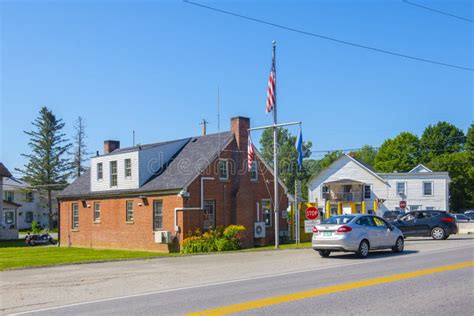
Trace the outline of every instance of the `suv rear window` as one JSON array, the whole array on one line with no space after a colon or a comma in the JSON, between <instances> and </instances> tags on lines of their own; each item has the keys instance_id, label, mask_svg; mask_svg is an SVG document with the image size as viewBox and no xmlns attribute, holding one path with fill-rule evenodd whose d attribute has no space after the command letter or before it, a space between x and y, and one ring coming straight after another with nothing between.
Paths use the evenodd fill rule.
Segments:
<instances>
[{"instance_id":1,"label":"suv rear window","mask_svg":"<svg viewBox=\"0 0 474 316\"><path fill-rule=\"evenodd\" d=\"M346 215L342 215L344 216L334 216L330 218L323 221L322 220L322 224L333 224L340 225L349 223L354 217L355 216Z\"/></svg>"}]
</instances>

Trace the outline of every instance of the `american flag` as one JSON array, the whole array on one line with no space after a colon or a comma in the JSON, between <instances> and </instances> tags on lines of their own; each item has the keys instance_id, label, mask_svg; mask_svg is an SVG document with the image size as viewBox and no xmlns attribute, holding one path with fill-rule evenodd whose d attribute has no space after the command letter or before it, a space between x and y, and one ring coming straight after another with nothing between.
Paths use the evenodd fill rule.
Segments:
<instances>
[{"instance_id":1,"label":"american flag","mask_svg":"<svg viewBox=\"0 0 474 316\"><path fill-rule=\"evenodd\" d=\"M250 138L249 137L248 144L248 169L250 172L252 164L254 159L255 152L254 151L254 146Z\"/></svg>"},{"instance_id":2,"label":"american flag","mask_svg":"<svg viewBox=\"0 0 474 316\"><path fill-rule=\"evenodd\" d=\"M276 102L276 76L275 65L275 61L273 58L272 63L272 65L269 77L267 93L266 112L266 113L270 113L274 109Z\"/></svg>"}]
</instances>

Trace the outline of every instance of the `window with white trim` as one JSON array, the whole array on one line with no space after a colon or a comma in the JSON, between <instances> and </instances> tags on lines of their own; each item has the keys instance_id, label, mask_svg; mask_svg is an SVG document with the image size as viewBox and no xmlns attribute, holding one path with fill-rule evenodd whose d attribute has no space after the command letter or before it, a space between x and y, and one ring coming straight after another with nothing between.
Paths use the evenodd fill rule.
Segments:
<instances>
[{"instance_id":1,"label":"window with white trim","mask_svg":"<svg viewBox=\"0 0 474 316\"><path fill-rule=\"evenodd\" d=\"M97 181L102 181L103 177L103 163L97 163L97 171L96 169L97 175L96 175L97 177Z\"/></svg>"},{"instance_id":2,"label":"window with white trim","mask_svg":"<svg viewBox=\"0 0 474 316\"><path fill-rule=\"evenodd\" d=\"M95 202L94 205L94 222L100 222L101 216L100 204L99 202Z\"/></svg>"},{"instance_id":3,"label":"window with white trim","mask_svg":"<svg viewBox=\"0 0 474 316\"><path fill-rule=\"evenodd\" d=\"M261 202L262 207L263 217L265 224L266 227L271 227L272 225L272 213L271 200L267 199L263 199Z\"/></svg>"},{"instance_id":4,"label":"window with white trim","mask_svg":"<svg viewBox=\"0 0 474 316\"><path fill-rule=\"evenodd\" d=\"M404 182L397 182L396 185L397 194L400 195L406 195L406 183Z\"/></svg>"},{"instance_id":5,"label":"window with white trim","mask_svg":"<svg viewBox=\"0 0 474 316\"><path fill-rule=\"evenodd\" d=\"M258 164L256 160L253 160L251 164L250 175L250 180L253 181L258 181Z\"/></svg>"},{"instance_id":6,"label":"window with white trim","mask_svg":"<svg viewBox=\"0 0 474 316\"><path fill-rule=\"evenodd\" d=\"M329 187L325 185L324 184L321 188L322 195L322 199L328 199L329 197Z\"/></svg>"},{"instance_id":7,"label":"window with white trim","mask_svg":"<svg viewBox=\"0 0 474 316\"><path fill-rule=\"evenodd\" d=\"M5 199L4 197L4 199L9 202L13 202L14 200L14 192L12 191L5 191L4 194Z\"/></svg>"},{"instance_id":8,"label":"window with white trim","mask_svg":"<svg viewBox=\"0 0 474 316\"><path fill-rule=\"evenodd\" d=\"M78 229L79 227L79 206L77 203L73 203L72 205L71 216L71 225L72 229Z\"/></svg>"},{"instance_id":9,"label":"window with white trim","mask_svg":"<svg viewBox=\"0 0 474 316\"><path fill-rule=\"evenodd\" d=\"M110 186L113 187L118 185L117 170L117 161L111 161L110 164Z\"/></svg>"},{"instance_id":10,"label":"window with white trim","mask_svg":"<svg viewBox=\"0 0 474 316\"><path fill-rule=\"evenodd\" d=\"M222 180L228 180L229 176L228 171L228 161L225 159L220 159L219 162L219 179Z\"/></svg>"},{"instance_id":11,"label":"window with white trim","mask_svg":"<svg viewBox=\"0 0 474 316\"><path fill-rule=\"evenodd\" d=\"M28 223L32 223L33 219L33 212L31 211L27 211L25 214L25 222Z\"/></svg>"},{"instance_id":12,"label":"window with white trim","mask_svg":"<svg viewBox=\"0 0 474 316\"><path fill-rule=\"evenodd\" d=\"M134 210L133 201L131 200L127 201L126 202L126 221L129 222L133 222L134 220Z\"/></svg>"},{"instance_id":13,"label":"window with white trim","mask_svg":"<svg viewBox=\"0 0 474 316\"><path fill-rule=\"evenodd\" d=\"M16 224L15 223L15 217L14 212L10 211L6 211L5 214L5 224L12 225Z\"/></svg>"},{"instance_id":14,"label":"window with white trim","mask_svg":"<svg viewBox=\"0 0 474 316\"><path fill-rule=\"evenodd\" d=\"M371 185L364 185L364 199L370 199L371 197Z\"/></svg>"},{"instance_id":15,"label":"window with white trim","mask_svg":"<svg viewBox=\"0 0 474 316\"><path fill-rule=\"evenodd\" d=\"M163 209L163 204L161 200L154 200L153 203L153 229L154 231L158 231L163 229L163 212L162 207Z\"/></svg>"},{"instance_id":16,"label":"window with white trim","mask_svg":"<svg viewBox=\"0 0 474 316\"><path fill-rule=\"evenodd\" d=\"M423 185L423 195L425 196L429 196L433 195L433 182L429 181L424 181L422 185Z\"/></svg>"},{"instance_id":17,"label":"window with white trim","mask_svg":"<svg viewBox=\"0 0 474 316\"><path fill-rule=\"evenodd\" d=\"M125 178L130 178L132 174L132 172L131 159L125 159L124 161L124 165L125 171L124 169Z\"/></svg>"}]
</instances>

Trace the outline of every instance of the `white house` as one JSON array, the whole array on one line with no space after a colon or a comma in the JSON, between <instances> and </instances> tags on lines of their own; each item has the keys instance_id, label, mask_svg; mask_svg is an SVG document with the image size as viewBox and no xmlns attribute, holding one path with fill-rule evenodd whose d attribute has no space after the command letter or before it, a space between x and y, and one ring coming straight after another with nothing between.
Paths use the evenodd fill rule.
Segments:
<instances>
[{"instance_id":1,"label":"white house","mask_svg":"<svg viewBox=\"0 0 474 316\"><path fill-rule=\"evenodd\" d=\"M308 184L309 201L317 203L320 210L330 210L331 214L344 213L357 213L364 212L381 214L388 210L404 210L408 211L420 209L429 210L449 210L449 184L450 180L448 172L435 172L422 165L418 165L408 172L404 173L377 173L368 166L349 155L344 155L319 174L310 180Z\"/></svg>"},{"instance_id":2,"label":"white house","mask_svg":"<svg viewBox=\"0 0 474 316\"><path fill-rule=\"evenodd\" d=\"M10 178L4 178L3 185L3 199L11 204L18 205L17 210L16 218L15 222L18 229L25 229L30 228L33 220L37 221L40 225L44 227L48 226L48 215L47 200L36 190L31 190L29 184L21 180L12 177ZM53 201L53 214L57 214L57 202Z\"/></svg>"},{"instance_id":3,"label":"white house","mask_svg":"<svg viewBox=\"0 0 474 316\"><path fill-rule=\"evenodd\" d=\"M18 229L16 225L17 209L20 205L3 200L3 182L8 179L12 177L12 176L8 169L0 162L0 240L18 239Z\"/></svg>"}]
</instances>

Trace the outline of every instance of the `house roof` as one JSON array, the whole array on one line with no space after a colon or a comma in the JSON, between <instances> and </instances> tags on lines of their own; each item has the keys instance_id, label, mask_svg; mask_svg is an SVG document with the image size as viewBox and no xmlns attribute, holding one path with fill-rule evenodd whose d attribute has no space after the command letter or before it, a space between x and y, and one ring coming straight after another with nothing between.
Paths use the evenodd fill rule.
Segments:
<instances>
[{"instance_id":1,"label":"house roof","mask_svg":"<svg viewBox=\"0 0 474 316\"><path fill-rule=\"evenodd\" d=\"M190 139L188 138L182 138L184 139L180 139L174 140L161 142L148 144L141 145L137 145L130 147L119 148L115 150L114 151L103 155L95 156L96 157L113 155L120 154L137 151L144 150L161 146L181 141L185 141Z\"/></svg>"},{"instance_id":2,"label":"house roof","mask_svg":"<svg viewBox=\"0 0 474 316\"><path fill-rule=\"evenodd\" d=\"M12 177L12 175L8 169L0 162L0 177L8 177L6 178Z\"/></svg>"},{"instance_id":3,"label":"house roof","mask_svg":"<svg viewBox=\"0 0 474 316\"><path fill-rule=\"evenodd\" d=\"M359 184L363 184L363 182L351 179L339 179L341 180L330 181L323 183L326 184L337 184L341 185L348 184L355 184L353 183Z\"/></svg>"},{"instance_id":4,"label":"house roof","mask_svg":"<svg viewBox=\"0 0 474 316\"><path fill-rule=\"evenodd\" d=\"M11 178L6 178L3 183L4 189L15 190L24 190L28 188L29 187L28 183L27 183L22 180L18 179L14 177L9 177Z\"/></svg>"},{"instance_id":5,"label":"house roof","mask_svg":"<svg viewBox=\"0 0 474 316\"><path fill-rule=\"evenodd\" d=\"M87 171L61 192L58 196L60 198L111 195L125 193L141 193L173 190L185 188L194 179L217 157L219 152L231 142L234 138L233 133L229 132L221 132L223 133L210 134L202 136L190 138L186 144L171 158L165 166L149 179L145 184L138 188L132 189L97 191L92 192L90 189L90 170ZM148 144L141 147L154 146L158 144ZM166 142L161 144L165 144L170 142Z\"/></svg>"},{"instance_id":6,"label":"house roof","mask_svg":"<svg viewBox=\"0 0 474 316\"><path fill-rule=\"evenodd\" d=\"M6 209L16 208L21 207L21 204L18 204L10 201L4 200L3 201L3 208Z\"/></svg>"},{"instance_id":7,"label":"house roof","mask_svg":"<svg viewBox=\"0 0 474 316\"><path fill-rule=\"evenodd\" d=\"M369 166L355 158L349 155L345 154L336 160L329 166L323 170L318 174L310 178L309 182L311 182L323 175L325 170L330 170L328 169L334 168L334 164L336 164L339 160L344 159L349 159L349 160L354 162L355 163L363 169L384 183L388 182L383 178Z\"/></svg>"},{"instance_id":8,"label":"house roof","mask_svg":"<svg viewBox=\"0 0 474 316\"><path fill-rule=\"evenodd\" d=\"M433 172L433 171L422 164L418 164L418 165L409 171L408 173L421 172L429 172L429 173Z\"/></svg>"}]
</instances>

